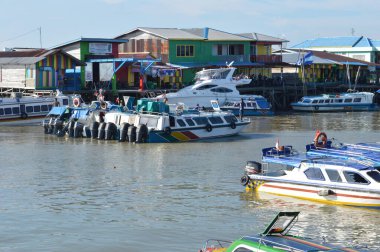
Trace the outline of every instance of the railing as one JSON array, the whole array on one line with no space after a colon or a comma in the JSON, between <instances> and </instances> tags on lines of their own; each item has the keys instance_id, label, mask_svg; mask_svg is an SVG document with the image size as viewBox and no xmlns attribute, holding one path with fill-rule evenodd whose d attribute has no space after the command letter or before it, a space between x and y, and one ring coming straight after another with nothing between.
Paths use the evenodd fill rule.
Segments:
<instances>
[{"instance_id":1,"label":"railing","mask_svg":"<svg viewBox=\"0 0 380 252\"><path fill-rule=\"evenodd\" d=\"M280 55L251 55L251 62L264 63L281 63L282 61L282 56Z\"/></svg>"}]
</instances>

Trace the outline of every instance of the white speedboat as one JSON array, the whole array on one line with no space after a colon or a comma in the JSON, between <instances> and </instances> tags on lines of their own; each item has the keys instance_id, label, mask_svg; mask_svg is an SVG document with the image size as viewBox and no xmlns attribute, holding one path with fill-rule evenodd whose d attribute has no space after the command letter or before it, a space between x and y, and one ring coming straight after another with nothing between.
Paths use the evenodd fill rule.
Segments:
<instances>
[{"instance_id":1,"label":"white speedboat","mask_svg":"<svg viewBox=\"0 0 380 252\"><path fill-rule=\"evenodd\" d=\"M333 94L325 94L317 96L306 96L302 97L300 101L291 103L292 109L296 111L316 112L353 111L367 111L376 109L376 105L374 102L374 94L369 92L346 92L348 93Z\"/></svg>"},{"instance_id":2,"label":"white speedboat","mask_svg":"<svg viewBox=\"0 0 380 252\"><path fill-rule=\"evenodd\" d=\"M54 105L65 106L69 105L70 101L74 101L68 96L64 95L59 92L55 95L50 94L46 96L47 95L38 95L38 93L27 95L23 93L19 92L14 92L8 97L0 97L0 122L2 125L7 124L22 124L36 122L41 120L35 118L40 118L46 116ZM74 98L74 100L79 107L81 100L78 98Z\"/></svg>"},{"instance_id":3,"label":"white speedboat","mask_svg":"<svg viewBox=\"0 0 380 252\"><path fill-rule=\"evenodd\" d=\"M251 80L246 76L242 75L238 76L233 76L237 68L231 67L224 67L226 68L206 69L196 73L195 80L196 80L195 84L186 87L174 93L167 93L155 97L161 101L166 101L170 104L176 104L183 103L190 107L210 107L210 100L218 100L219 104L223 105L227 101L236 101L242 98L246 100L250 98L255 98L256 96L243 95L237 90L237 86L250 84Z\"/></svg>"},{"instance_id":4,"label":"white speedboat","mask_svg":"<svg viewBox=\"0 0 380 252\"><path fill-rule=\"evenodd\" d=\"M110 111L105 114L103 122L94 122L90 125L78 125L78 128L83 129L82 136L108 140L115 140L142 143L158 143L181 142L230 136L235 135L242 131L251 121L247 118L240 120L232 113L218 110L218 103L215 101L212 102L214 110L203 111L193 110L179 110L175 113L169 113L169 106L161 102L156 102L145 99L139 101L137 107L137 111Z\"/></svg>"},{"instance_id":5,"label":"white speedboat","mask_svg":"<svg viewBox=\"0 0 380 252\"><path fill-rule=\"evenodd\" d=\"M267 115L265 116L274 115L273 111L271 109L271 105L263 96L255 95L256 96L252 96L247 99L243 99L244 104L244 108L243 115L246 116L260 116ZM239 115L240 110L240 106L241 100L236 100L238 101L227 101L223 104L225 105L220 106L221 110L225 111L229 111L233 112L236 116Z\"/></svg>"},{"instance_id":6,"label":"white speedboat","mask_svg":"<svg viewBox=\"0 0 380 252\"><path fill-rule=\"evenodd\" d=\"M323 156L316 157L298 153L290 146L283 147L273 147L262 149L263 154L262 163L256 162L249 162L245 169L246 173L241 179L241 183L249 189L254 189L258 191L280 195L293 197L334 204L375 208L380 208L380 176L379 167L373 162L369 160L347 159L338 158ZM281 165L286 169L270 171L274 164Z\"/></svg>"}]
</instances>

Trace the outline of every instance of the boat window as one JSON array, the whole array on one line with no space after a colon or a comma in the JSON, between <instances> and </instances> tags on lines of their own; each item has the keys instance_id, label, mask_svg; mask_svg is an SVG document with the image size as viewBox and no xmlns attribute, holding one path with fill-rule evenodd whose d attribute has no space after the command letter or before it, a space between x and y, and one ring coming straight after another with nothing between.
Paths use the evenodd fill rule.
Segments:
<instances>
[{"instance_id":1,"label":"boat window","mask_svg":"<svg viewBox=\"0 0 380 252\"><path fill-rule=\"evenodd\" d=\"M217 86L218 85L214 85L208 84L210 85L204 85L197 88L195 89L198 90L203 90L212 88Z\"/></svg>"},{"instance_id":2,"label":"boat window","mask_svg":"<svg viewBox=\"0 0 380 252\"><path fill-rule=\"evenodd\" d=\"M327 169L326 168L326 172L328 176L328 178L329 178L331 182L342 182L342 178L340 176L338 171L337 170Z\"/></svg>"},{"instance_id":3,"label":"boat window","mask_svg":"<svg viewBox=\"0 0 380 252\"><path fill-rule=\"evenodd\" d=\"M28 113L32 113L33 111L33 106L26 106L25 111Z\"/></svg>"},{"instance_id":4,"label":"boat window","mask_svg":"<svg viewBox=\"0 0 380 252\"><path fill-rule=\"evenodd\" d=\"M41 105L41 110L44 111L50 111L48 109L48 105Z\"/></svg>"},{"instance_id":5,"label":"boat window","mask_svg":"<svg viewBox=\"0 0 380 252\"><path fill-rule=\"evenodd\" d=\"M209 122L208 121L206 117L194 117L193 119L196 123L198 125L205 125Z\"/></svg>"},{"instance_id":6,"label":"boat window","mask_svg":"<svg viewBox=\"0 0 380 252\"><path fill-rule=\"evenodd\" d=\"M313 100L312 103L314 104L318 103L318 100Z\"/></svg>"},{"instance_id":7,"label":"boat window","mask_svg":"<svg viewBox=\"0 0 380 252\"><path fill-rule=\"evenodd\" d=\"M352 98L348 98L350 99L345 99L344 101L345 103L349 103L352 102Z\"/></svg>"},{"instance_id":8,"label":"boat window","mask_svg":"<svg viewBox=\"0 0 380 252\"><path fill-rule=\"evenodd\" d=\"M249 249L245 247L239 247L234 250L232 251L235 252L253 252L253 250L251 249Z\"/></svg>"},{"instance_id":9,"label":"boat window","mask_svg":"<svg viewBox=\"0 0 380 252\"><path fill-rule=\"evenodd\" d=\"M359 174L355 172L349 171L344 171L343 173L348 183L354 183L365 184L369 184L369 182Z\"/></svg>"},{"instance_id":10,"label":"boat window","mask_svg":"<svg viewBox=\"0 0 380 252\"><path fill-rule=\"evenodd\" d=\"M324 100L319 100L318 103L324 103Z\"/></svg>"},{"instance_id":11,"label":"boat window","mask_svg":"<svg viewBox=\"0 0 380 252\"><path fill-rule=\"evenodd\" d=\"M41 109L40 106L34 106L34 112L40 112Z\"/></svg>"},{"instance_id":12,"label":"boat window","mask_svg":"<svg viewBox=\"0 0 380 252\"><path fill-rule=\"evenodd\" d=\"M189 118L185 119L188 125L190 126L194 126L195 124L193 120Z\"/></svg>"},{"instance_id":13,"label":"boat window","mask_svg":"<svg viewBox=\"0 0 380 252\"><path fill-rule=\"evenodd\" d=\"M5 108L4 111L6 115L12 114L12 109L10 108Z\"/></svg>"},{"instance_id":14,"label":"boat window","mask_svg":"<svg viewBox=\"0 0 380 252\"><path fill-rule=\"evenodd\" d=\"M380 184L380 173L377 171L371 171L367 172L368 175L377 182L379 182Z\"/></svg>"},{"instance_id":15,"label":"boat window","mask_svg":"<svg viewBox=\"0 0 380 252\"><path fill-rule=\"evenodd\" d=\"M331 100L327 99L326 98L325 103L330 103L330 101Z\"/></svg>"},{"instance_id":16,"label":"boat window","mask_svg":"<svg viewBox=\"0 0 380 252\"><path fill-rule=\"evenodd\" d=\"M4 110L2 109L0 109L0 115L4 115Z\"/></svg>"},{"instance_id":17,"label":"boat window","mask_svg":"<svg viewBox=\"0 0 380 252\"><path fill-rule=\"evenodd\" d=\"M225 121L228 123L237 122L237 118L234 116L224 116Z\"/></svg>"},{"instance_id":18,"label":"boat window","mask_svg":"<svg viewBox=\"0 0 380 252\"><path fill-rule=\"evenodd\" d=\"M223 122L223 120L219 117L208 117L209 121L213 124L222 124Z\"/></svg>"},{"instance_id":19,"label":"boat window","mask_svg":"<svg viewBox=\"0 0 380 252\"><path fill-rule=\"evenodd\" d=\"M225 87L218 87L217 88L213 88L209 91L215 92L222 93L229 93L234 91L230 89Z\"/></svg>"},{"instance_id":20,"label":"boat window","mask_svg":"<svg viewBox=\"0 0 380 252\"><path fill-rule=\"evenodd\" d=\"M236 103L235 102L234 107L239 107L240 105L240 103Z\"/></svg>"},{"instance_id":21,"label":"boat window","mask_svg":"<svg viewBox=\"0 0 380 252\"><path fill-rule=\"evenodd\" d=\"M354 98L354 102L361 102L361 98Z\"/></svg>"},{"instance_id":22,"label":"boat window","mask_svg":"<svg viewBox=\"0 0 380 252\"><path fill-rule=\"evenodd\" d=\"M312 101L309 99L305 99L301 102L306 103L310 103Z\"/></svg>"},{"instance_id":23,"label":"boat window","mask_svg":"<svg viewBox=\"0 0 380 252\"><path fill-rule=\"evenodd\" d=\"M63 106L67 106L69 103L68 99L62 99L62 104Z\"/></svg>"},{"instance_id":24,"label":"boat window","mask_svg":"<svg viewBox=\"0 0 380 252\"><path fill-rule=\"evenodd\" d=\"M20 108L18 107L13 107L12 110L13 114L19 114L20 112Z\"/></svg>"},{"instance_id":25,"label":"boat window","mask_svg":"<svg viewBox=\"0 0 380 252\"><path fill-rule=\"evenodd\" d=\"M324 181L325 179L320 169L318 168L309 168L304 172L306 176L309 180L320 180Z\"/></svg>"},{"instance_id":26,"label":"boat window","mask_svg":"<svg viewBox=\"0 0 380 252\"><path fill-rule=\"evenodd\" d=\"M52 105L48 105L49 111L52 109Z\"/></svg>"},{"instance_id":27,"label":"boat window","mask_svg":"<svg viewBox=\"0 0 380 252\"><path fill-rule=\"evenodd\" d=\"M186 126L185 122L181 119L177 119L177 124L181 127L185 127Z\"/></svg>"},{"instance_id":28,"label":"boat window","mask_svg":"<svg viewBox=\"0 0 380 252\"><path fill-rule=\"evenodd\" d=\"M343 101L343 99L335 99L335 102L338 103L342 103Z\"/></svg>"}]
</instances>

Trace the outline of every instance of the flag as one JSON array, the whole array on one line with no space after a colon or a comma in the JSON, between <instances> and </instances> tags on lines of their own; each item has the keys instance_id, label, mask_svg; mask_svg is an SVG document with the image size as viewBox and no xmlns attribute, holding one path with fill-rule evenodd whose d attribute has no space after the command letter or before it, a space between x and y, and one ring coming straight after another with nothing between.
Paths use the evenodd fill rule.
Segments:
<instances>
[{"instance_id":1,"label":"flag","mask_svg":"<svg viewBox=\"0 0 380 252\"><path fill-rule=\"evenodd\" d=\"M279 148L279 139L277 139L276 144L275 146L278 151Z\"/></svg>"},{"instance_id":2,"label":"flag","mask_svg":"<svg viewBox=\"0 0 380 252\"><path fill-rule=\"evenodd\" d=\"M313 53L311 52L309 52L305 54L304 53L303 57L302 57L298 60L296 64L299 65L309 65L313 63Z\"/></svg>"}]
</instances>

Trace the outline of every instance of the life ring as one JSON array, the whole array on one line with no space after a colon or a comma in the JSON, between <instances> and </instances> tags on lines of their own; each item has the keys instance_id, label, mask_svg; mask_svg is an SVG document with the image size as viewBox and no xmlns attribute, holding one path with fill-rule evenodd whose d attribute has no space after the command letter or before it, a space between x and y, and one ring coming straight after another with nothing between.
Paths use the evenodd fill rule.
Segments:
<instances>
[{"instance_id":1,"label":"life ring","mask_svg":"<svg viewBox=\"0 0 380 252\"><path fill-rule=\"evenodd\" d=\"M21 114L21 118L23 119L27 119L28 117L27 113L23 112Z\"/></svg>"},{"instance_id":2,"label":"life ring","mask_svg":"<svg viewBox=\"0 0 380 252\"><path fill-rule=\"evenodd\" d=\"M73 103L74 107L79 107L80 105L80 99L76 97L76 98L73 99Z\"/></svg>"},{"instance_id":3,"label":"life ring","mask_svg":"<svg viewBox=\"0 0 380 252\"><path fill-rule=\"evenodd\" d=\"M213 128L212 128L211 124L206 124L206 127L205 128L207 132L211 132Z\"/></svg>"},{"instance_id":4,"label":"life ring","mask_svg":"<svg viewBox=\"0 0 380 252\"><path fill-rule=\"evenodd\" d=\"M233 130L234 128L235 130L236 126L235 122L231 122L230 126Z\"/></svg>"},{"instance_id":5,"label":"life ring","mask_svg":"<svg viewBox=\"0 0 380 252\"><path fill-rule=\"evenodd\" d=\"M105 102L101 102L100 107L104 110L108 109L107 108L107 103Z\"/></svg>"},{"instance_id":6,"label":"life ring","mask_svg":"<svg viewBox=\"0 0 380 252\"><path fill-rule=\"evenodd\" d=\"M325 148L327 143L327 137L326 133L322 132L317 133L314 139L314 143L315 147L321 148Z\"/></svg>"},{"instance_id":7,"label":"life ring","mask_svg":"<svg viewBox=\"0 0 380 252\"><path fill-rule=\"evenodd\" d=\"M169 127L165 127L164 132L169 135L171 134L171 128Z\"/></svg>"}]
</instances>

